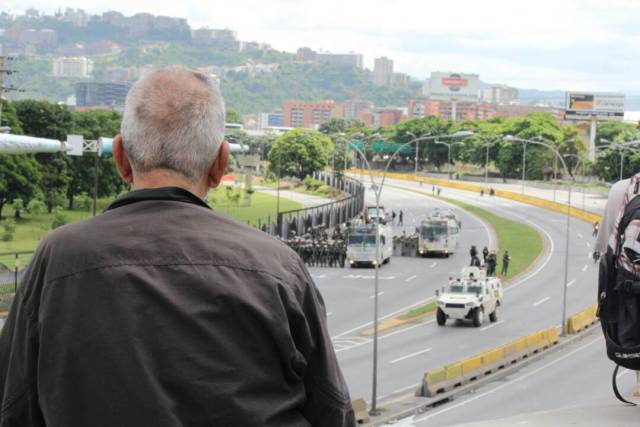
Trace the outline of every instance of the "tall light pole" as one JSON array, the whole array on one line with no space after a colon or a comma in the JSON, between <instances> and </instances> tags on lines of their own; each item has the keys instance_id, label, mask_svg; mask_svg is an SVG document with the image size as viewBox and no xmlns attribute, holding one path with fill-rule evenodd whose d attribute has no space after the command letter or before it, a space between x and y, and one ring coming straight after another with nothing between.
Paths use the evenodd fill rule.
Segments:
<instances>
[{"instance_id":1,"label":"tall light pole","mask_svg":"<svg viewBox=\"0 0 640 427\"><path fill-rule=\"evenodd\" d=\"M379 285L379 266L381 262L380 252L380 235L379 224L376 222L376 261L374 265L375 270L374 279L374 319L373 356L373 367L372 390L371 408L369 412L372 415L378 415L377 404L377 363L378 341L378 309L379 305L378 301ZM375 181L373 171L369 163L363 150L354 144L349 142L349 146L359 154L368 169L372 188L375 195L375 204L376 212L379 212L380 206L380 199L386 177L387 172L395 156L405 147L415 143L415 139L399 146L390 157L384 168L381 180L379 186ZM453 134L425 137L423 138L464 138L473 135L473 132L461 131Z\"/></svg>"},{"instance_id":2,"label":"tall light pole","mask_svg":"<svg viewBox=\"0 0 640 427\"><path fill-rule=\"evenodd\" d=\"M569 153L567 154L563 154L564 159L565 158L574 158L577 160L576 163L571 172L571 175L575 182L575 176L574 172L578 172L577 171L582 163L583 158L578 155L578 154ZM583 210L584 208L584 184L582 187L582 200Z\"/></svg>"},{"instance_id":3,"label":"tall light pole","mask_svg":"<svg viewBox=\"0 0 640 427\"><path fill-rule=\"evenodd\" d=\"M493 142L490 137L480 134L475 135L485 143L481 146L485 148L485 189L488 188L488 173L489 153L489 149L498 142L494 139Z\"/></svg>"},{"instance_id":4,"label":"tall light pole","mask_svg":"<svg viewBox=\"0 0 640 427\"><path fill-rule=\"evenodd\" d=\"M620 143L615 143L604 139L600 139L605 143L598 146L601 148L617 150L620 156L620 168L619 179L622 180L623 178L624 154L624 150L630 151L635 154L639 153L637 149L634 148L640 144L640 140L637 140Z\"/></svg>"},{"instance_id":5,"label":"tall light pole","mask_svg":"<svg viewBox=\"0 0 640 427\"><path fill-rule=\"evenodd\" d=\"M569 247L571 208L571 180L568 186L568 197L566 223L565 255L564 276L563 296L562 317L562 336L566 335L566 306L568 282ZM537 140L528 140L511 136L507 136L503 139L508 142L520 142L524 144L534 144L546 147L551 150L561 162L565 170L566 174L570 176L572 181L574 178L570 173L564 158L554 146Z\"/></svg>"},{"instance_id":6,"label":"tall light pole","mask_svg":"<svg viewBox=\"0 0 640 427\"><path fill-rule=\"evenodd\" d=\"M435 143L440 145L444 145L447 146L448 151L448 155L449 175L449 179L451 179L452 178L451 173L451 165L452 167L451 160L451 149L452 145L462 145L464 144L460 141L447 142L441 141L436 140Z\"/></svg>"}]
</instances>

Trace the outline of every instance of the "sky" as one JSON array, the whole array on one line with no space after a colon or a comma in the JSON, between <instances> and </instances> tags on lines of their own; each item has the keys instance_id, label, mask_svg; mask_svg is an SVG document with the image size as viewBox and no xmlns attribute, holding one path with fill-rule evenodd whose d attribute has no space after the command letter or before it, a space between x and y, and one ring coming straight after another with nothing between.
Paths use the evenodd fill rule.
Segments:
<instances>
[{"instance_id":1,"label":"sky","mask_svg":"<svg viewBox=\"0 0 640 427\"><path fill-rule=\"evenodd\" d=\"M101 13L107 10L116 10L128 15L139 12L187 18L192 27L228 28L237 31L240 40L265 42L277 49L293 52L300 46L339 53L352 51L364 54L365 67L372 68L374 57L386 56L394 60L395 71L407 73L416 78L427 78L432 70L477 73L484 82L509 84L517 87L549 90L640 91L640 0L448 0L313 0L239 0L220 2L185 0L168 0L140 1L110 0L107 7L104 1L90 0L2 0L0 10L17 13L31 7L51 13L61 7L81 7L89 13Z\"/></svg>"}]
</instances>

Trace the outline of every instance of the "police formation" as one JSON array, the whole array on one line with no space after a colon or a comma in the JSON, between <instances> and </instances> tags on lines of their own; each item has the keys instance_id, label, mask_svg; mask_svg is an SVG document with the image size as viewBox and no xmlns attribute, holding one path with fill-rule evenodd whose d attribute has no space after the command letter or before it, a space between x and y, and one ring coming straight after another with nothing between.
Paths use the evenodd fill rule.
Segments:
<instances>
[{"instance_id":1,"label":"police formation","mask_svg":"<svg viewBox=\"0 0 640 427\"><path fill-rule=\"evenodd\" d=\"M344 229L337 225L334 229L327 229L324 227L319 227L309 228L305 234L299 236L293 230L284 242L296 252L307 265L318 267L331 267L344 268L346 260L348 238Z\"/></svg>"}]
</instances>

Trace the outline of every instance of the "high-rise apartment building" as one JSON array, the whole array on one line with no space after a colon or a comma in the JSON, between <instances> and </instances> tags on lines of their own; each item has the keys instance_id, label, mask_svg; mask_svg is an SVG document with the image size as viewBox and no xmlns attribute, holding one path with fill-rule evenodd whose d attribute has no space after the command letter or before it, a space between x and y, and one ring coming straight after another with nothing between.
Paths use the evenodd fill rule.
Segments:
<instances>
[{"instance_id":1,"label":"high-rise apartment building","mask_svg":"<svg viewBox=\"0 0 640 427\"><path fill-rule=\"evenodd\" d=\"M442 101L426 99L419 100L411 99L408 103L408 110L407 115L409 119L433 116L447 120L452 118L452 103L447 101ZM494 116L495 111L491 104L484 102L456 102L456 121L473 120L482 120L490 118Z\"/></svg>"},{"instance_id":2,"label":"high-rise apartment building","mask_svg":"<svg viewBox=\"0 0 640 427\"><path fill-rule=\"evenodd\" d=\"M374 69L372 74L371 79L374 84L378 86L389 86L393 84L393 76L394 74L393 69L394 65L393 60L383 56L379 58L375 58L374 63Z\"/></svg>"},{"instance_id":3,"label":"high-rise apartment building","mask_svg":"<svg viewBox=\"0 0 640 427\"><path fill-rule=\"evenodd\" d=\"M283 110L285 127L304 128L310 128L315 129L332 117L343 115L341 110L337 108L336 103L332 100L326 100L314 102L290 100L285 102Z\"/></svg>"},{"instance_id":4,"label":"high-rise apartment building","mask_svg":"<svg viewBox=\"0 0 640 427\"><path fill-rule=\"evenodd\" d=\"M53 60L52 72L53 76L58 77L81 78L87 78L91 76L93 69L93 61L85 57L59 57Z\"/></svg>"}]
</instances>

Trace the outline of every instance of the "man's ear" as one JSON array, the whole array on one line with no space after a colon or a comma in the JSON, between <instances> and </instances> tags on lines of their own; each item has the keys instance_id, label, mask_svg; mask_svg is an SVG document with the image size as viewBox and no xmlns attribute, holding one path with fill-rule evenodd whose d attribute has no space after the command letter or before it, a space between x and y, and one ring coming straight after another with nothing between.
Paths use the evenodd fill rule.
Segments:
<instances>
[{"instance_id":1,"label":"man's ear","mask_svg":"<svg viewBox=\"0 0 640 427\"><path fill-rule=\"evenodd\" d=\"M132 184L133 180L133 173L131 165L124 148L122 138L120 134L119 134L114 138L112 147L113 155L116 167L120 175L124 181L128 184Z\"/></svg>"},{"instance_id":2,"label":"man's ear","mask_svg":"<svg viewBox=\"0 0 640 427\"><path fill-rule=\"evenodd\" d=\"M221 145L217 156L209 171L208 180L208 184L210 188L215 188L220 185L223 176L226 170L230 153L230 148L228 142L225 140L223 140Z\"/></svg>"}]
</instances>

